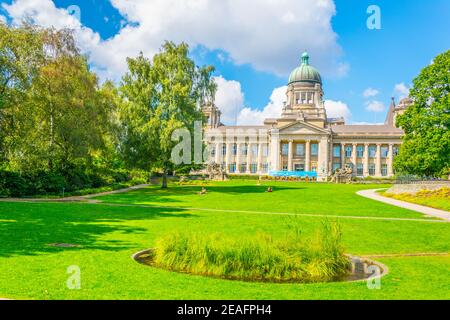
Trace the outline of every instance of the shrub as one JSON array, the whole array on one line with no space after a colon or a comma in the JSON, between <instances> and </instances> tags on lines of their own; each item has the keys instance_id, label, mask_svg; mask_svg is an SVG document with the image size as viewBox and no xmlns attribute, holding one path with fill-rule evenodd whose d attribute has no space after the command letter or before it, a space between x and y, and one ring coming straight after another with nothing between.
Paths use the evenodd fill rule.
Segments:
<instances>
[{"instance_id":1,"label":"shrub","mask_svg":"<svg viewBox=\"0 0 450 320\"><path fill-rule=\"evenodd\" d=\"M288 282L318 282L338 280L347 275L349 270L349 259L345 256L341 241L341 232L338 225L326 222L317 236L310 239L302 239L300 232L289 232L286 238L279 240L274 240L270 235L260 234L252 238L227 238L220 234L207 235L197 234L171 234L158 240L153 259L154 266L174 271L232 279L259 281Z\"/></svg>"}]
</instances>

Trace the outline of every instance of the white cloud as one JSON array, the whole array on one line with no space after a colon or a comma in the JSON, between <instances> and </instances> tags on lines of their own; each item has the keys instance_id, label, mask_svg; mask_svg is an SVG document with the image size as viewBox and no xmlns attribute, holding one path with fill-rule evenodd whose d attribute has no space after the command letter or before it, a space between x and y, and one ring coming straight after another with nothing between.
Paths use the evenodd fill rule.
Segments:
<instances>
[{"instance_id":1,"label":"white cloud","mask_svg":"<svg viewBox=\"0 0 450 320\"><path fill-rule=\"evenodd\" d=\"M218 86L215 102L217 106L218 106L222 113L221 121L225 124L235 124L236 120L244 105L244 95L241 88L241 84L237 81L231 80L227 80L222 77L215 77L214 79Z\"/></svg>"},{"instance_id":2,"label":"white cloud","mask_svg":"<svg viewBox=\"0 0 450 320\"><path fill-rule=\"evenodd\" d=\"M366 110L370 112L378 112L376 113L384 112L385 110L385 106L382 102L374 100L372 101L370 101L366 102Z\"/></svg>"},{"instance_id":3,"label":"white cloud","mask_svg":"<svg viewBox=\"0 0 450 320\"><path fill-rule=\"evenodd\" d=\"M7 21L6 17L0 14L0 21L1 23L5 23L6 25Z\"/></svg>"},{"instance_id":4,"label":"white cloud","mask_svg":"<svg viewBox=\"0 0 450 320\"><path fill-rule=\"evenodd\" d=\"M326 100L325 101L325 106L328 118L338 118L343 117L347 122L352 116L351 111L346 103L340 101Z\"/></svg>"},{"instance_id":5,"label":"white cloud","mask_svg":"<svg viewBox=\"0 0 450 320\"><path fill-rule=\"evenodd\" d=\"M394 91L399 97L401 99L405 98L409 96L410 88L402 82L403 83L396 84L394 88Z\"/></svg>"},{"instance_id":6,"label":"white cloud","mask_svg":"<svg viewBox=\"0 0 450 320\"><path fill-rule=\"evenodd\" d=\"M380 92L376 89L370 87L368 88L363 92L363 96L366 98L374 97L378 95L379 93Z\"/></svg>"},{"instance_id":7,"label":"white cloud","mask_svg":"<svg viewBox=\"0 0 450 320\"><path fill-rule=\"evenodd\" d=\"M335 13L335 6L332 0L249 0L245 1L229 0L111 0L112 3L130 23L124 26L118 34L107 40L101 40L97 33L83 26L64 10L56 8L51 0L16 0L10 5L2 4L17 24L26 17L30 17L42 26L69 27L75 29L79 44L85 53L90 54L90 61L101 76L118 79L126 69L126 57L135 56L141 51L150 58L155 54L166 39L178 42L185 41L193 47L200 44L211 50L224 50L236 64L250 64L257 69L285 76L299 63L299 57L302 50L309 49L311 61L324 75L341 76L347 74L349 66L338 59L342 51L337 42L337 34L332 30L331 20Z\"/></svg>"},{"instance_id":8,"label":"white cloud","mask_svg":"<svg viewBox=\"0 0 450 320\"><path fill-rule=\"evenodd\" d=\"M262 125L265 119L272 118L279 118L282 112L283 104L286 100L286 96L287 86L284 86L274 89L271 95L269 103L261 110L254 109L247 107L241 110L238 117L238 125Z\"/></svg>"}]
</instances>

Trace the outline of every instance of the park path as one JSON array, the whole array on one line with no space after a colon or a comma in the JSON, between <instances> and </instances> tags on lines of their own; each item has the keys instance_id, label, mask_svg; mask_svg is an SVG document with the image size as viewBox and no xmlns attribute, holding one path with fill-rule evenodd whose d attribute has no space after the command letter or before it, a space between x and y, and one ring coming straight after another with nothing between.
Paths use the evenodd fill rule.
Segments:
<instances>
[{"instance_id":1,"label":"park path","mask_svg":"<svg viewBox=\"0 0 450 320\"><path fill-rule=\"evenodd\" d=\"M450 222L450 212L420 205L407 202L385 197L378 194L377 192L385 189L372 189L370 190L364 190L356 192L360 196L388 204L418 212L429 216L442 219Z\"/></svg>"},{"instance_id":2,"label":"park path","mask_svg":"<svg viewBox=\"0 0 450 320\"><path fill-rule=\"evenodd\" d=\"M152 185L150 184L143 184L121 189L111 191L81 196L77 196L61 198L0 198L0 202L86 202L84 201L93 202L98 202L95 200L90 200L95 197L104 196L112 194L125 193L127 192L144 188Z\"/></svg>"}]
</instances>

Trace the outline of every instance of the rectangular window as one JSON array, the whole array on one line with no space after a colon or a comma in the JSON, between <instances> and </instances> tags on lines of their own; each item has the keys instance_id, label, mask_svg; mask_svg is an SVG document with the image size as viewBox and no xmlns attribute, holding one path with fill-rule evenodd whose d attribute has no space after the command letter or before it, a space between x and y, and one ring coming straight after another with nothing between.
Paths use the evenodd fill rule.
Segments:
<instances>
[{"instance_id":1,"label":"rectangular window","mask_svg":"<svg viewBox=\"0 0 450 320\"><path fill-rule=\"evenodd\" d=\"M294 167L294 171L299 172L304 172L305 170L305 165L303 164L295 164Z\"/></svg>"},{"instance_id":2,"label":"rectangular window","mask_svg":"<svg viewBox=\"0 0 450 320\"><path fill-rule=\"evenodd\" d=\"M357 176L363 176L364 174L364 165L362 163L358 163L357 166Z\"/></svg>"},{"instance_id":3,"label":"rectangular window","mask_svg":"<svg viewBox=\"0 0 450 320\"><path fill-rule=\"evenodd\" d=\"M229 172L231 173L235 173L236 171L236 163L232 163L234 164L230 164Z\"/></svg>"},{"instance_id":4,"label":"rectangular window","mask_svg":"<svg viewBox=\"0 0 450 320\"><path fill-rule=\"evenodd\" d=\"M268 145L264 145L263 148L263 155L264 157L268 157L269 153L269 150Z\"/></svg>"},{"instance_id":5,"label":"rectangular window","mask_svg":"<svg viewBox=\"0 0 450 320\"><path fill-rule=\"evenodd\" d=\"M258 145L254 144L253 143L251 150L252 155L257 156L258 156Z\"/></svg>"},{"instance_id":6,"label":"rectangular window","mask_svg":"<svg viewBox=\"0 0 450 320\"><path fill-rule=\"evenodd\" d=\"M387 147L381 147L381 157L383 158L387 158L389 153L389 148Z\"/></svg>"},{"instance_id":7,"label":"rectangular window","mask_svg":"<svg viewBox=\"0 0 450 320\"><path fill-rule=\"evenodd\" d=\"M387 164L382 164L381 169L382 176L387 176L388 174L388 168Z\"/></svg>"},{"instance_id":8,"label":"rectangular window","mask_svg":"<svg viewBox=\"0 0 450 320\"><path fill-rule=\"evenodd\" d=\"M357 146L357 157L359 158L363 158L364 156L364 147L362 146Z\"/></svg>"},{"instance_id":9,"label":"rectangular window","mask_svg":"<svg viewBox=\"0 0 450 320\"><path fill-rule=\"evenodd\" d=\"M227 153L227 146L228 145L224 144L222 146L222 154L224 157Z\"/></svg>"},{"instance_id":10,"label":"rectangular window","mask_svg":"<svg viewBox=\"0 0 450 320\"><path fill-rule=\"evenodd\" d=\"M282 170L283 171L288 171L288 165L283 165Z\"/></svg>"},{"instance_id":11,"label":"rectangular window","mask_svg":"<svg viewBox=\"0 0 450 320\"><path fill-rule=\"evenodd\" d=\"M253 163L251 165L251 173L253 174L257 173L257 164Z\"/></svg>"},{"instance_id":12,"label":"rectangular window","mask_svg":"<svg viewBox=\"0 0 450 320\"><path fill-rule=\"evenodd\" d=\"M243 144L242 147L242 155L247 156L249 149L248 151L248 146L247 144Z\"/></svg>"},{"instance_id":13,"label":"rectangular window","mask_svg":"<svg viewBox=\"0 0 450 320\"><path fill-rule=\"evenodd\" d=\"M264 163L262 166L262 172L264 173L268 173L268 167L269 169L268 163Z\"/></svg>"},{"instance_id":14,"label":"rectangular window","mask_svg":"<svg viewBox=\"0 0 450 320\"><path fill-rule=\"evenodd\" d=\"M351 146L347 146L345 150L345 154L347 158L351 158L352 157L353 149Z\"/></svg>"},{"instance_id":15,"label":"rectangular window","mask_svg":"<svg viewBox=\"0 0 450 320\"><path fill-rule=\"evenodd\" d=\"M244 163L240 165L240 173L246 173L247 171L247 165L248 164Z\"/></svg>"},{"instance_id":16,"label":"rectangular window","mask_svg":"<svg viewBox=\"0 0 450 320\"><path fill-rule=\"evenodd\" d=\"M232 150L233 156L235 156L237 155L237 144L233 144L233 152Z\"/></svg>"},{"instance_id":17,"label":"rectangular window","mask_svg":"<svg viewBox=\"0 0 450 320\"><path fill-rule=\"evenodd\" d=\"M341 146L339 145L335 145L333 148L333 157L338 158L342 157L341 156Z\"/></svg>"},{"instance_id":18,"label":"rectangular window","mask_svg":"<svg viewBox=\"0 0 450 320\"><path fill-rule=\"evenodd\" d=\"M375 158L377 153L377 147L375 146L370 146L369 149L369 158Z\"/></svg>"},{"instance_id":19,"label":"rectangular window","mask_svg":"<svg viewBox=\"0 0 450 320\"><path fill-rule=\"evenodd\" d=\"M289 145L287 144L282 144L282 155L284 156L288 156L289 150Z\"/></svg>"},{"instance_id":20,"label":"rectangular window","mask_svg":"<svg viewBox=\"0 0 450 320\"><path fill-rule=\"evenodd\" d=\"M393 153L394 157L398 155L399 153L399 148L395 146L393 148Z\"/></svg>"},{"instance_id":21,"label":"rectangular window","mask_svg":"<svg viewBox=\"0 0 450 320\"><path fill-rule=\"evenodd\" d=\"M297 144L296 147L296 155L299 156L303 156L301 157L305 156L305 145L303 144Z\"/></svg>"},{"instance_id":22,"label":"rectangular window","mask_svg":"<svg viewBox=\"0 0 450 320\"><path fill-rule=\"evenodd\" d=\"M371 176L375 176L376 171L375 168L375 164L370 164L369 167L369 175Z\"/></svg>"},{"instance_id":23,"label":"rectangular window","mask_svg":"<svg viewBox=\"0 0 450 320\"><path fill-rule=\"evenodd\" d=\"M317 143L313 143L312 145L311 143L311 155L314 156L318 156L319 149L319 145Z\"/></svg>"}]
</instances>

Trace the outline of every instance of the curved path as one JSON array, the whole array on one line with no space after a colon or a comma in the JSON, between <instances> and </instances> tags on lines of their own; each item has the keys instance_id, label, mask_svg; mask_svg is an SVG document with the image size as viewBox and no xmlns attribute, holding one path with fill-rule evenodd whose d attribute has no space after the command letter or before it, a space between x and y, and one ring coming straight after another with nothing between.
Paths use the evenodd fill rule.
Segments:
<instances>
[{"instance_id":1,"label":"curved path","mask_svg":"<svg viewBox=\"0 0 450 320\"><path fill-rule=\"evenodd\" d=\"M374 189L370 190L366 190L358 191L357 194L363 197L382 202L388 204L418 212L433 217L442 219L450 222L450 212L443 210L436 209L420 205L407 202L385 197L378 194L377 192L385 189Z\"/></svg>"}]
</instances>

